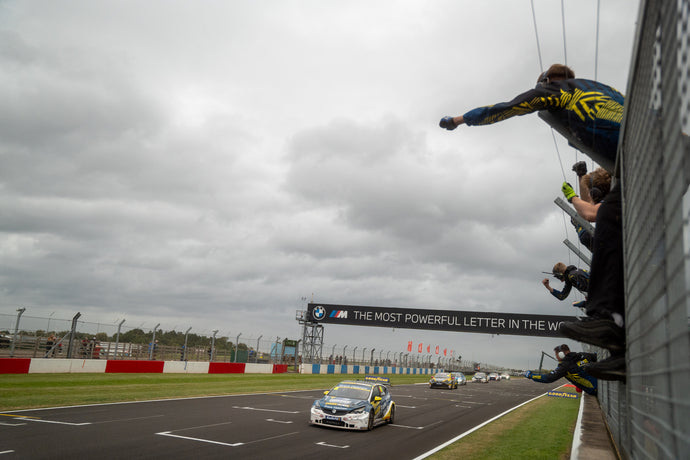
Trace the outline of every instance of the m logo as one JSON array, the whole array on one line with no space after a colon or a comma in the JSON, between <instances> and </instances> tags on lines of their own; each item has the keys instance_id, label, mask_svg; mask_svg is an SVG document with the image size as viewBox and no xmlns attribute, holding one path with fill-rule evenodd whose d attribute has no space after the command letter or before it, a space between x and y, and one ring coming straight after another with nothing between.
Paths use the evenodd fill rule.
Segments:
<instances>
[{"instance_id":1,"label":"m logo","mask_svg":"<svg viewBox=\"0 0 690 460\"><path fill-rule=\"evenodd\" d=\"M329 316L332 318L345 319L347 318L347 314L348 312L344 310L333 310Z\"/></svg>"}]
</instances>

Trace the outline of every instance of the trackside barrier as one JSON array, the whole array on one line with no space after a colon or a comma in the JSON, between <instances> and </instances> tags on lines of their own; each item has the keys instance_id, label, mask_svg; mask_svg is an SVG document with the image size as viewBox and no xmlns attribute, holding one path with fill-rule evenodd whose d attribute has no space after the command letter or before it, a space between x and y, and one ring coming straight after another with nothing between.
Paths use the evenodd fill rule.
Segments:
<instances>
[{"instance_id":1,"label":"trackside barrier","mask_svg":"<svg viewBox=\"0 0 690 460\"><path fill-rule=\"evenodd\" d=\"M63 359L59 360L53 359L31 359L31 361L28 373L102 373L106 372L106 361L98 361L87 359Z\"/></svg>"},{"instance_id":2,"label":"trackside barrier","mask_svg":"<svg viewBox=\"0 0 690 460\"><path fill-rule=\"evenodd\" d=\"M245 369L245 363L221 363L213 362L209 364L209 374L228 373L244 373Z\"/></svg>"},{"instance_id":3,"label":"trackside barrier","mask_svg":"<svg viewBox=\"0 0 690 460\"><path fill-rule=\"evenodd\" d=\"M107 373L162 373L164 368L164 361L150 361L128 360L108 360L105 371Z\"/></svg>"},{"instance_id":4,"label":"trackside barrier","mask_svg":"<svg viewBox=\"0 0 690 460\"><path fill-rule=\"evenodd\" d=\"M324 364L302 364L300 367L300 373L307 374L363 374L367 375L388 374L413 374L426 375L433 374L440 371L440 369L399 367L376 366L342 365Z\"/></svg>"},{"instance_id":5,"label":"trackside barrier","mask_svg":"<svg viewBox=\"0 0 690 460\"><path fill-rule=\"evenodd\" d=\"M201 362L167 361L119 360L65 359L26 358L0 358L0 374L53 373L184 373L205 374L212 373L216 374L233 373L258 373L269 374L288 373L288 364L260 364Z\"/></svg>"},{"instance_id":6,"label":"trackside barrier","mask_svg":"<svg viewBox=\"0 0 690 460\"><path fill-rule=\"evenodd\" d=\"M28 373L31 362L31 359L13 358L4 358L0 360L0 373L7 374L15 374Z\"/></svg>"}]
</instances>

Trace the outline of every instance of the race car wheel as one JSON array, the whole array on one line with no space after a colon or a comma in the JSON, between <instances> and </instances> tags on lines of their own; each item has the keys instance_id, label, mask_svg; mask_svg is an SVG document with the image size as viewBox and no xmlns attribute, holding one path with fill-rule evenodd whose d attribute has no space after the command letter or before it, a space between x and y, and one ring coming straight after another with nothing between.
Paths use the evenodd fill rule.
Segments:
<instances>
[{"instance_id":1,"label":"race car wheel","mask_svg":"<svg viewBox=\"0 0 690 460\"><path fill-rule=\"evenodd\" d=\"M375 415L373 410L372 410L369 415L367 430L370 431L374 428L374 419Z\"/></svg>"},{"instance_id":2,"label":"race car wheel","mask_svg":"<svg viewBox=\"0 0 690 460\"><path fill-rule=\"evenodd\" d=\"M388 422L389 424L393 424L394 423L395 411L395 405L392 405L390 415L389 421Z\"/></svg>"}]
</instances>

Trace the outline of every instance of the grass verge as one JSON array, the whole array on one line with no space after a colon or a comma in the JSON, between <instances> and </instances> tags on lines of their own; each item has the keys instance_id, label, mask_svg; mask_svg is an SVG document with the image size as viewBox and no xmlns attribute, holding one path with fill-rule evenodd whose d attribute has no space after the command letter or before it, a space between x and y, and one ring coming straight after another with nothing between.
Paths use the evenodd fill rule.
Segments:
<instances>
[{"instance_id":1,"label":"grass verge","mask_svg":"<svg viewBox=\"0 0 690 460\"><path fill-rule=\"evenodd\" d=\"M264 392L316 389L326 389L346 378L357 378L357 376L288 374L5 374L0 376L0 411L46 407L132 401ZM387 375L393 385L397 384L427 382L429 377L424 375L396 375Z\"/></svg>"},{"instance_id":2,"label":"grass verge","mask_svg":"<svg viewBox=\"0 0 690 460\"><path fill-rule=\"evenodd\" d=\"M465 460L522 459L539 460L568 459L570 453L580 400L544 396L508 414L463 438L428 458L435 460L447 460L461 458ZM576 392L567 388L561 388L557 391Z\"/></svg>"}]
</instances>

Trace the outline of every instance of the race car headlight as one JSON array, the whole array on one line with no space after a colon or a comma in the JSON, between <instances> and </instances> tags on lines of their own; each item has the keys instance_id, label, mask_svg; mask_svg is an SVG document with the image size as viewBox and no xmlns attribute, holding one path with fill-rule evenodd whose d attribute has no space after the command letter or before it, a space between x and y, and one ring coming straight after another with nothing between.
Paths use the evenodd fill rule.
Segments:
<instances>
[{"instance_id":1,"label":"race car headlight","mask_svg":"<svg viewBox=\"0 0 690 460\"><path fill-rule=\"evenodd\" d=\"M355 409L349 413L353 414L361 414L365 412L364 407L360 407L360 408Z\"/></svg>"},{"instance_id":2,"label":"race car headlight","mask_svg":"<svg viewBox=\"0 0 690 460\"><path fill-rule=\"evenodd\" d=\"M323 415L323 411L318 406L314 405L311 408L311 413L317 415Z\"/></svg>"}]
</instances>

